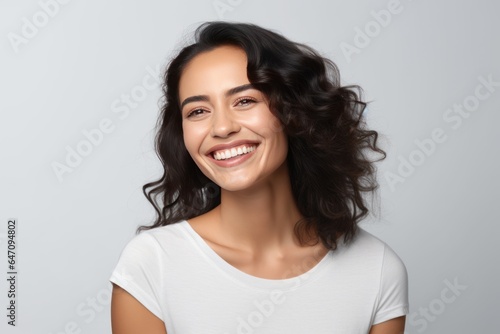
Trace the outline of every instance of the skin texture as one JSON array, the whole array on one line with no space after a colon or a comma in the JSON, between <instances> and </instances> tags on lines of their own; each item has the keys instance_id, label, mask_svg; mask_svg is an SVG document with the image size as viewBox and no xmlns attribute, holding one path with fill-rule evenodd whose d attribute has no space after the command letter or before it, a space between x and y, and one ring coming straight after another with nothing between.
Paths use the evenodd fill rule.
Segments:
<instances>
[{"instance_id":1,"label":"skin texture","mask_svg":"<svg viewBox=\"0 0 500 334\"><path fill-rule=\"evenodd\" d=\"M155 334L165 334L167 333L164 322L153 314L131 295L120 287L113 283L113 286L111 308L111 312L112 334L138 334L142 333Z\"/></svg>"},{"instance_id":2,"label":"skin texture","mask_svg":"<svg viewBox=\"0 0 500 334\"><path fill-rule=\"evenodd\" d=\"M406 316L401 316L381 323L373 326L372 327L369 333L370 334L404 334L405 322Z\"/></svg>"},{"instance_id":3,"label":"skin texture","mask_svg":"<svg viewBox=\"0 0 500 334\"><path fill-rule=\"evenodd\" d=\"M309 236L307 245L300 244L293 230L295 223L302 217L293 198L286 161L287 151L287 138L277 119L270 111L265 96L257 90L250 88L231 94L230 90L249 83L246 72L246 54L240 49L233 46L222 46L198 55L186 66L181 77L179 88L180 101L183 105L182 109L184 141L189 154L200 169L206 176L221 187L221 204L209 212L188 221L195 231L227 262L240 270L257 277L272 279L280 279L294 277L306 272L324 257L328 251L315 235ZM150 333L155 334L166 333L163 322L146 309L136 300L121 288L114 286L112 302L112 325L114 334ZM259 142L258 146L250 158L235 167L220 167L207 155L215 145L230 143L237 140L249 140ZM373 326L369 334L403 334L405 317L401 317ZM302 263L308 266L296 266Z\"/></svg>"}]
</instances>

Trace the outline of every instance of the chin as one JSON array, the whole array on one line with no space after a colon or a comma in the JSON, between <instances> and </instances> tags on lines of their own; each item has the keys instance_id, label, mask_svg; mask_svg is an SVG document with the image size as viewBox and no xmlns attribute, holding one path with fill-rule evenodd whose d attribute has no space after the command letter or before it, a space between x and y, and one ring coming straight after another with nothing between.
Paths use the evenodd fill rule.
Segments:
<instances>
[{"instance_id":1,"label":"chin","mask_svg":"<svg viewBox=\"0 0 500 334\"><path fill-rule=\"evenodd\" d=\"M221 190L232 191L240 191L248 189L255 185L256 181L247 177L228 176L223 179L222 177L211 178L213 182L220 186Z\"/></svg>"}]
</instances>

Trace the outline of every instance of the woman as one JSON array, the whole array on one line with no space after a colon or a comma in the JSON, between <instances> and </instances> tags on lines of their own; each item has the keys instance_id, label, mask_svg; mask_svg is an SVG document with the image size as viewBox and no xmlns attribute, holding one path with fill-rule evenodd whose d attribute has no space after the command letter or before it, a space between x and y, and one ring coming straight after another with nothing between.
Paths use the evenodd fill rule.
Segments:
<instances>
[{"instance_id":1,"label":"woman","mask_svg":"<svg viewBox=\"0 0 500 334\"><path fill-rule=\"evenodd\" d=\"M386 154L377 145L377 132L366 129L361 115L366 104L360 100L357 86L342 87L336 66L307 46L292 42L278 34L254 25L222 22L202 24L196 31L194 43L184 48L170 63L165 74L164 93L165 97L156 138L156 149L164 167L162 178L144 186L145 194L159 215L153 226L142 226L123 251L113 274L112 325L114 334L235 333L351 333L390 334L403 333L408 306L407 273L404 264L390 247L356 225L368 212L364 195L376 190L375 169L368 157L371 153Z\"/></svg>"}]
</instances>

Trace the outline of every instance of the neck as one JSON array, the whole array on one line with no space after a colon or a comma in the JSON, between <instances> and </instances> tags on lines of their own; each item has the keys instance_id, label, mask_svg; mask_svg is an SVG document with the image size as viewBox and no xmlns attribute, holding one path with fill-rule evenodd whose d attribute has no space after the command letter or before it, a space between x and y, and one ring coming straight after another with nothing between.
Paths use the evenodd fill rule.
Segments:
<instances>
[{"instance_id":1,"label":"neck","mask_svg":"<svg viewBox=\"0 0 500 334\"><path fill-rule=\"evenodd\" d=\"M228 191L221 188L221 204L216 209L220 230L228 240L249 252L256 254L272 249L280 251L290 247L295 247L299 244L294 232L295 223L302 217L296 205L291 188L288 170L285 162L276 172L271 181L265 181L243 191Z\"/></svg>"}]
</instances>

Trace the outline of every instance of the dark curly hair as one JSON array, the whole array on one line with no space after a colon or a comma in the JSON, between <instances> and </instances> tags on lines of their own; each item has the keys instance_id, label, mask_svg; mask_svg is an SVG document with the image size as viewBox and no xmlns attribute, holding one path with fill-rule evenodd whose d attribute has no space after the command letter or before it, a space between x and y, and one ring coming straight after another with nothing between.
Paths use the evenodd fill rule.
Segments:
<instances>
[{"instance_id":1,"label":"dark curly hair","mask_svg":"<svg viewBox=\"0 0 500 334\"><path fill-rule=\"evenodd\" d=\"M335 64L304 44L294 43L277 33L252 24L221 22L207 22L196 28L194 43L185 47L170 61L164 76L162 109L156 127L155 148L164 168L162 177L158 180L144 185L142 191L157 212L157 218L152 226L139 226L136 232L174 223L204 214L220 204L220 188L202 173L190 156L184 144L179 96L179 82L184 68L197 55L223 45L237 46L244 50L247 56L247 75L251 84L268 98L270 111L279 119L288 139L288 152L287 161L293 194L303 218L295 224L295 232L302 243L304 232L313 231L327 248L336 249L339 236L344 235L344 242L349 243L356 233L358 222L368 214L364 193L373 192L377 187L374 162L386 158L386 153L377 146L378 132L367 129L362 115L367 103L361 100L362 89L357 85L341 86L339 72ZM375 152L382 155L378 160L372 161L367 156ZM158 194L162 198L157 205Z\"/></svg>"}]
</instances>

